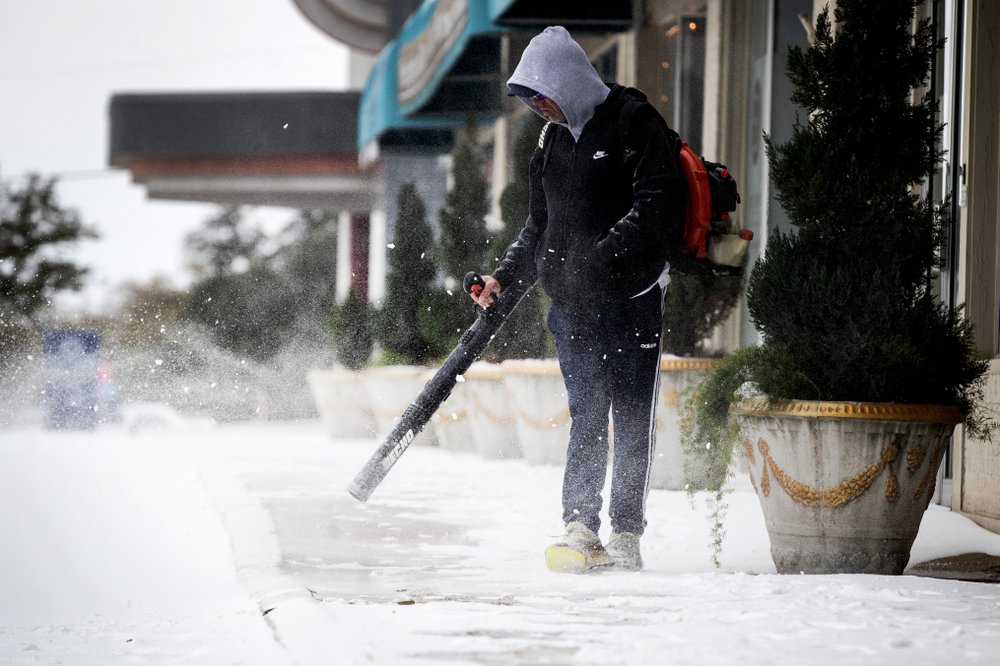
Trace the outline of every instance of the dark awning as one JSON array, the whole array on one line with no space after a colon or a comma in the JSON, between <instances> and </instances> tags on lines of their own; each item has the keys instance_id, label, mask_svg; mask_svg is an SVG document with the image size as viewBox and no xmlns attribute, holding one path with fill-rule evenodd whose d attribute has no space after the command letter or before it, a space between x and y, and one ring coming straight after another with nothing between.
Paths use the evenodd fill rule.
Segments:
<instances>
[{"instance_id":1,"label":"dark awning","mask_svg":"<svg viewBox=\"0 0 1000 666\"><path fill-rule=\"evenodd\" d=\"M629 29L641 19L641 0L547 0L543 2L536 0L494 0L491 18L496 24L513 27L539 29L552 25L560 25L570 30L624 31Z\"/></svg>"},{"instance_id":2,"label":"dark awning","mask_svg":"<svg viewBox=\"0 0 1000 666\"><path fill-rule=\"evenodd\" d=\"M359 92L297 92L293 93L118 94L111 97L109 164L129 169L134 180L147 186L149 197L225 203L361 209L370 202L370 185L358 166L354 135L350 128L356 127Z\"/></svg>"}]
</instances>

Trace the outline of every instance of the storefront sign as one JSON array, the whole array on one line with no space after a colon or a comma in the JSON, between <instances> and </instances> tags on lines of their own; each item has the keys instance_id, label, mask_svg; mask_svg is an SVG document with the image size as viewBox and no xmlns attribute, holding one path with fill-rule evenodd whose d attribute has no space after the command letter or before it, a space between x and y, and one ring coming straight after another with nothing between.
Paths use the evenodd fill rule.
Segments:
<instances>
[{"instance_id":1,"label":"storefront sign","mask_svg":"<svg viewBox=\"0 0 1000 666\"><path fill-rule=\"evenodd\" d=\"M440 0L435 6L431 17L424 29L411 40L401 46L399 53L397 93L400 105L405 105L414 99L424 88L433 77L451 49L462 35L468 22L468 0Z\"/></svg>"}]
</instances>

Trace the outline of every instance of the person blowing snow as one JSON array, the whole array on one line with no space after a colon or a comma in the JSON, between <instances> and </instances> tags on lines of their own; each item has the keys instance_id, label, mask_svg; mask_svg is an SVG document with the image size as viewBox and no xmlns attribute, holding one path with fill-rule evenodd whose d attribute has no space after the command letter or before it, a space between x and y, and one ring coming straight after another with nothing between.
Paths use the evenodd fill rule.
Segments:
<instances>
[{"instance_id":1,"label":"person blowing snow","mask_svg":"<svg viewBox=\"0 0 1000 666\"><path fill-rule=\"evenodd\" d=\"M524 226L474 300L486 309L507 285L538 280L552 300L547 322L554 337L572 419L562 491L563 536L544 552L548 569L558 572L583 572L612 566L626 570L641 570L640 538L646 526L645 507L654 452L664 289L668 281L668 253L684 230L674 227L666 212L681 202L683 184L675 160L676 150L653 106L643 102L628 118L628 127L619 126L623 107L629 99L646 100L639 90L603 82L582 49L562 26L549 27L530 41L506 86L510 92L547 120L529 164L529 214ZM609 457L609 411L614 424L614 450L609 508L611 535L605 547L599 537L603 492Z\"/></svg>"}]
</instances>

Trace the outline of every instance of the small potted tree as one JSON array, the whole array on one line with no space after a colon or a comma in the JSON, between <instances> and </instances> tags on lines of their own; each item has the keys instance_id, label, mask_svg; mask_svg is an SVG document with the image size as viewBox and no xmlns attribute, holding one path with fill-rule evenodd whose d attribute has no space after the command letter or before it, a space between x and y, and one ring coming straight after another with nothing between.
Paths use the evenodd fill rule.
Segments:
<instances>
[{"instance_id":1,"label":"small potted tree","mask_svg":"<svg viewBox=\"0 0 1000 666\"><path fill-rule=\"evenodd\" d=\"M472 325L476 318L475 306L462 289L464 274L482 265L489 249L486 217L489 212L489 184L484 171L482 153L476 137L476 125L470 120L457 137L458 141L453 151L450 184L445 203L439 214L440 233L433 254L443 277L443 284L439 285L422 301L419 315L420 329L426 338L433 341L442 358L453 350L462 334ZM442 447L471 453L477 449L475 429L470 426L469 391L463 381L463 387L453 391L432 417L433 428Z\"/></svg>"},{"instance_id":2,"label":"small potted tree","mask_svg":"<svg viewBox=\"0 0 1000 666\"><path fill-rule=\"evenodd\" d=\"M421 311L425 312L437 278L437 268L433 257L434 241L433 232L427 220L425 205L413 181L402 185L397 196L397 212L394 228L388 248L385 296L381 306L375 314L375 336L380 348L374 366L364 373L363 381L373 401L377 426L380 434L387 434L425 384L428 366L443 353L436 341L428 337L426 326L421 326ZM434 446L439 444L433 428L425 428L416 437L415 444Z\"/></svg>"},{"instance_id":3,"label":"small potted tree","mask_svg":"<svg viewBox=\"0 0 1000 666\"><path fill-rule=\"evenodd\" d=\"M510 315L483 356L484 362L475 364L468 373L476 385L476 392L490 411L477 411L477 436L483 435L482 454L500 457L523 456L529 464L562 464L569 435L569 416L564 382L554 355L554 342L546 324L549 296L537 285ZM491 241L492 251L488 258L488 265L493 266L509 245L517 238L528 216L529 182L528 163L538 144L539 134L544 124L537 115L530 113L520 119L522 123L512 150L512 177L499 199L503 227Z\"/></svg>"},{"instance_id":4,"label":"small potted tree","mask_svg":"<svg viewBox=\"0 0 1000 666\"><path fill-rule=\"evenodd\" d=\"M940 158L933 100L919 93L938 47L928 21L913 23L916 0L888 3L839 0L831 20L827 9L817 18L815 42L807 50L791 48L786 69L794 87L792 99L809 114L795 123L791 140L779 146L765 137L774 188L795 229L787 233L773 233L750 275L747 292L749 313L763 340L762 346L742 349L715 366L688 406L685 438L690 450L707 452L723 471L734 448L745 453L769 531L772 556L779 572L900 574L904 569L952 430L960 422L973 434L988 435L996 425L985 421L980 408L986 362L977 358L970 329L959 309L943 305L934 292L942 209L928 202L920 189Z\"/></svg>"}]
</instances>

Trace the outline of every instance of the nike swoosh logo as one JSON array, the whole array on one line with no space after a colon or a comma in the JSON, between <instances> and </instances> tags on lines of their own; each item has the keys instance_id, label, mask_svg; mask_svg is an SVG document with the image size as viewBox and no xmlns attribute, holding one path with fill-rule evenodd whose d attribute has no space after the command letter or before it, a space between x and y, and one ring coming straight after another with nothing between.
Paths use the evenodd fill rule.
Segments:
<instances>
[{"instance_id":1,"label":"nike swoosh logo","mask_svg":"<svg viewBox=\"0 0 1000 666\"><path fill-rule=\"evenodd\" d=\"M593 160L597 160L605 157L609 155L604 151L597 151L593 156Z\"/></svg>"}]
</instances>

